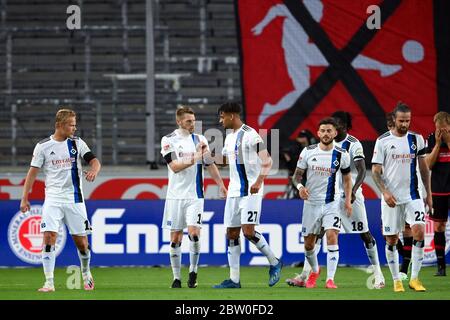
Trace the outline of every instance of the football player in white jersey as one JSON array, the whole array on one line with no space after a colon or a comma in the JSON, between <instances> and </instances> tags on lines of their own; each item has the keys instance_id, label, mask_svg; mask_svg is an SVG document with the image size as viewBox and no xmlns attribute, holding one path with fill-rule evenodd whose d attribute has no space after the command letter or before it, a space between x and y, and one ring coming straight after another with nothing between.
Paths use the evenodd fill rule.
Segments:
<instances>
[{"instance_id":1,"label":"football player in white jersey","mask_svg":"<svg viewBox=\"0 0 450 320\"><path fill-rule=\"evenodd\" d=\"M55 291L54 280L55 254L55 245L59 230L66 224L78 250L85 290L94 290L94 281L90 269L90 260L91 256L87 235L91 233L92 229L88 219L82 189L82 176L84 172L86 180L90 182L94 181L100 170L101 166L98 160L81 138L74 136L76 129L76 113L69 109L61 109L56 113L55 130L54 134L38 143L34 150L30 168L25 181L20 207L22 213L27 211L31 208L27 197L41 168L45 176L45 201L43 206L40 230L44 233L42 259L43 267L46 280L44 286L38 290L42 292L50 292ZM91 166L89 171L82 171L82 159Z\"/></svg>"},{"instance_id":2,"label":"football player in white jersey","mask_svg":"<svg viewBox=\"0 0 450 320\"><path fill-rule=\"evenodd\" d=\"M188 237L190 241L190 258L189 277L187 284L189 288L197 288L197 280L198 266L200 251L200 232L204 207L203 166L207 167L208 172L220 188L220 192L224 198L227 192L219 172L210 154L207 139L202 135L194 133L195 127L195 113L190 107L182 106L176 110L176 121L178 128L171 133L163 137L161 141L161 153L167 163L169 180L164 210L162 227L171 231L170 258L173 274L173 280L171 288L181 288L181 246L183 235L183 229L188 228Z\"/></svg>"},{"instance_id":3,"label":"football player in white jersey","mask_svg":"<svg viewBox=\"0 0 450 320\"><path fill-rule=\"evenodd\" d=\"M363 148L358 139L348 134L348 129L351 129L351 114L343 111L337 111L331 115L335 119L337 127L337 134L334 140L336 145L344 149L349 153L351 164L350 163L352 182L352 206L353 208L351 217L348 216L342 205L340 214L342 226L341 233L359 233L364 243L367 255L374 271L374 289L380 289L384 287L385 281L380 266L377 249L376 242L369 230L365 205L361 187L366 174L365 158ZM286 280L289 285L304 287L311 269L306 259L302 273L295 278ZM317 254L320 248L320 242L316 242L315 252ZM343 204L344 200L342 193L341 203Z\"/></svg>"},{"instance_id":4,"label":"football player in white jersey","mask_svg":"<svg viewBox=\"0 0 450 320\"><path fill-rule=\"evenodd\" d=\"M353 136L348 134L348 129L351 129L351 114L347 112L337 111L331 115L336 120L337 126L337 135L335 139L335 144L348 151L350 156L351 164L352 186L352 205L353 209L351 218L347 216L344 211L341 211L342 226L344 233L359 233L365 247L367 255L373 269L375 277L374 288L379 289L385 287L385 281L380 266L376 242L369 229L366 210L361 186L366 175L365 158L363 148L359 140Z\"/></svg>"},{"instance_id":5,"label":"football player in white jersey","mask_svg":"<svg viewBox=\"0 0 450 320\"><path fill-rule=\"evenodd\" d=\"M399 258L396 246L399 234L404 228L406 222L411 226L413 241L411 261L411 278L408 286L416 291L422 291L426 290L418 278L424 255L425 207L419 192L419 183L417 169L417 162L419 166L419 171L427 194L425 200L428 207L432 209L432 202L430 186L430 173L424 158L426 150L423 135L408 131L411 120L411 110L406 104L399 102L393 112L395 125L393 130L387 132L379 137L376 141L372 162L373 179L383 196L381 206L382 215L383 233L386 237L386 244L385 253L393 279L395 292L403 292L404 288L399 275Z\"/></svg>"},{"instance_id":6,"label":"football player in white jersey","mask_svg":"<svg viewBox=\"0 0 450 320\"><path fill-rule=\"evenodd\" d=\"M352 213L351 197L352 193L352 181L350 173L350 157L347 151L335 145L334 140L336 133L336 121L332 118L325 118L319 122L318 136L321 143L309 146L301 152L293 178L299 191L300 196L304 201L302 223L302 235L304 236L305 254L307 260L312 269L306 282L306 288L314 288L320 272L315 248L316 238L324 228L327 241L327 275L326 288L337 289L334 278L339 258L338 235L341 227L340 208L340 197L341 174L343 178L343 183L345 196L344 207L349 217ZM306 187L300 184L305 170L307 175Z\"/></svg>"},{"instance_id":7,"label":"football player in white jersey","mask_svg":"<svg viewBox=\"0 0 450 320\"><path fill-rule=\"evenodd\" d=\"M246 239L255 245L262 254L266 256L270 265L269 272L269 286L273 286L279 281L283 262L275 256L263 235L255 230L255 226L259 224L261 213L264 180L272 167L272 160L264 144L263 140L255 130L244 124L240 118L241 106L237 103L230 102L222 105L218 110L220 121L225 129L231 129L227 135L222 153L224 157L224 163L228 163L230 170L230 180L224 215L224 223L227 228L228 250L228 260L230 268L230 278L213 287L216 288L240 288L240 256L241 252L240 237L241 228Z\"/></svg>"}]
</instances>

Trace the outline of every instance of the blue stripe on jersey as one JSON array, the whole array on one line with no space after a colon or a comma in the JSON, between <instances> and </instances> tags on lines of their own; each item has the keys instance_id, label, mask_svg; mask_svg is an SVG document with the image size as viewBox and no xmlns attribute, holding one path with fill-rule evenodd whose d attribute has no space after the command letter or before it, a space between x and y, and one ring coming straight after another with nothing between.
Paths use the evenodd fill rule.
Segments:
<instances>
[{"instance_id":1,"label":"blue stripe on jersey","mask_svg":"<svg viewBox=\"0 0 450 320\"><path fill-rule=\"evenodd\" d=\"M242 146L242 141L244 133L242 130L238 133L235 146L236 163L236 167L239 175L241 188L240 189L240 195L241 197L249 195L248 194L248 182L244 163L243 159Z\"/></svg>"},{"instance_id":2,"label":"blue stripe on jersey","mask_svg":"<svg viewBox=\"0 0 450 320\"><path fill-rule=\"evenodd\" d=\"M332 172L330 177L328 179L327 190L326 194L325 203L329 203L333 201L334 201L335 191L336 177L339 167L340 167L341 153L336 150L333 150L331 162L331 170L333 171L334 168L334 173ZM335 163L337 160L338 164L336 165Z\"/></svg>"},{"instance_id":3,"label":"blue stripe on jersey","mask_svg":"<svg viewBox=\"0 0 450 320\"><path fill-rule=\"evenodd\" d=\"M67 139L68 150L69 152L69 157L75 159L72 163L71 173L72 181L74 189L74 199L75 203L78 203L83 202L83 199L80 186L80 178L78 174L78 168L77 164L78 158L78 152L77 147L74 140L70 139Z\"/></svg>"},{"instance_id":4,"label":"blue stripe on jersey","mask_svg":"<svg viewBox=\"0 0 450 320\"><path fill-rule=\"evenodd\" d=\"M198 198L204 198L203 189L203 176L202 163L197 163L196 166L196 172L197 170L196 177L196 190ZM194 134L191 135L195 146L200 142L198 136Z\"/></svg>"},{"instance_id":5,"label":"blue stripe on jersey","mask_svg":"<svg viewBox=\"0 0 450 320\"><path fill-rule=\"evenodd\" d=\"M420 195L418 191L418 187L417 166L417 155L418 149L417 140L416 136L412 134L408 134L408 139L409 149L410 153L411 153L415 154L415 158L411 159L410 168L410 195L412 200L419 199L420 199Z\"/></svg>"},{"instance_id":6,"label":"blue stripe on jersey","mask_svg":"<svg viewBox=\"0 0 450 320\"><path fill-rule=\"evenodd\" d=\"M342 148L348 151L349 151L350 143L350 141L346 140L342 143Z\"/></svg>"}]
</instances>

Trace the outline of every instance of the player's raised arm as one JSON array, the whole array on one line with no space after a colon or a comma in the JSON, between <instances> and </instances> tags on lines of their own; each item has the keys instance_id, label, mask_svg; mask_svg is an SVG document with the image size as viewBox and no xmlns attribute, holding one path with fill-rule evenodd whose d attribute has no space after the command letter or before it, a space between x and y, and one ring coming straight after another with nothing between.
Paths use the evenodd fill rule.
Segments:
<instances>
[{"instance_id":1,"label":"player's raised arm","mask_svg":"<svg viewBox=\"0 0 450 320\"><path fill-rule=\"evenodd\" d=\"M176 159L172 160L172 158L168 159L167 160L165 156L166 161L171 161L169 162L168 163L169 167L176 173L177 173L185 169L190 167L195 164L199 161L202 161L203 156L206 151L207 150L203 147L206 146L202 143L200 143L197 147L196 151L193 156L187 159L179 160Z\"/></svg>"},{"instance_id":2,"label":"player's raised arm","mask_svg":"<svg viewBox=\"0 0 450 320\"><path fill-rule=\"evenodd\" d=\"M26 212L31 209L30 208L30 204L28 199L28 195L34 183L39 172L39 168L35 167L30 167L26 177L23 189L23 192L21 200L20 207L21 212Z\"/></svg>"}]
</instances>

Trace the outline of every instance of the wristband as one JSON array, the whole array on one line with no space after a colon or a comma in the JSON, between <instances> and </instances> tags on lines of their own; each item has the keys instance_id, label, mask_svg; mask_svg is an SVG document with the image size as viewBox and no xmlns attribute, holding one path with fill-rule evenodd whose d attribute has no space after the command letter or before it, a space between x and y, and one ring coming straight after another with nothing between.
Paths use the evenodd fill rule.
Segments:
<instances>
[{"instance_id":1,"label":"wristband","mask_svg":"<svg viewBox=\"0 0 450 320\"><path fill-rule=\"evenodd\" d=\"M305 187L304 186L302 183L298 183L300 184L297 184L296 188L298 189L296 190L300 190L301 187Z\"/></svg>"}]
</instances>

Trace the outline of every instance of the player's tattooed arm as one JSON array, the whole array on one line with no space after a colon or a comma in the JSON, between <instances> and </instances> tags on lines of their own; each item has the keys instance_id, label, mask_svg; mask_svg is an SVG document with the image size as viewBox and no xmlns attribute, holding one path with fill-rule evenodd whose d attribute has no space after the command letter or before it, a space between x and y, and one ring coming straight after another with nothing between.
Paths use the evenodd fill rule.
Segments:
<instances>
[{"instance_id":1,"label":"player's tattooed arm","mask_svg":"<svg viewBox=\"0 0 450 320\"><path fill-rule=\"evenodd\" d=\"M302 169L297 167L295 171L293 176L292 177L292 181L293 185L297 186L303 180L303 176L305 172L305 169Z\"/></svg>"},{"instance_id":2,"label":"player's tattooed arm","mask_svg":"<svg viewBox=\"0 0 450 320\"><path fill-rule=\"evenodd\" d=\"M353 162L357 171L357 176L355 180L355 184L353 185L351 202L353 203L355 201L356 197L356 193L357 191L361 186L364 181L366 174L366 168L364 159L360 159Z\"/></svg>"},{"instance_id":3,"label":"player's tattooed arm","mask_svg":"<svg viewBox=\"0 0 450 320\"><path fill-rule=\"evenodd\" d=\"M432 202L431 187L431 183L430 172L426 161L424 157L419 157L418 160L419 164L419 168L422 180L427 194L425 199L426 203L428 206L428 210L432 210Z\"/></svg>"},{"instance_id":4,"label":"player's tattooed arm","mask_svg":"<svg viewBox=\"0 0 450 320\"><path fill-rule=\"evenodd\" d=\"M390 207L395 207L396 203L396 199L395 198L391 193L385 186L384 182L381 176L382 172L382 165L380 164L373 164L372 167L372 177L375 183L382 194L385 201Z\"/></svg>"},{"instance_id":5,"label":"player's tattooed arm","mask_svg":"<svg viewBox=\"0 0 450 320\"><path fill-rule=\"evenodd\" d=\"M382 172L382 166L378 164L373 164L372 167L372 177L376 185L381 193L382 193L387 190L386 189L383 180L381 176Z\"/></svg>"},{"instance_id":6,"label":"player's tattooed arm","mask_svg":"<svg viewBox=\"0 0 450 320\"><path fill-rule=\"evenodd\" d=\"M292 178L292 181L293 183L297 188L298 189L300 198L304 200L308 200L309 196L309 190L304 186L301 183L304 174L306 170L301 168L297 167Z\"/></svg>"}]
</instances>

